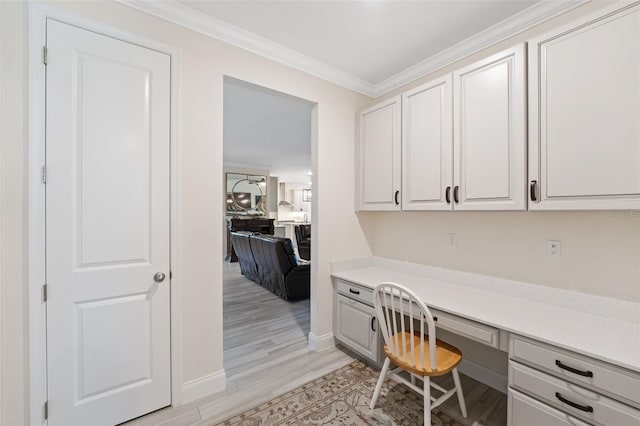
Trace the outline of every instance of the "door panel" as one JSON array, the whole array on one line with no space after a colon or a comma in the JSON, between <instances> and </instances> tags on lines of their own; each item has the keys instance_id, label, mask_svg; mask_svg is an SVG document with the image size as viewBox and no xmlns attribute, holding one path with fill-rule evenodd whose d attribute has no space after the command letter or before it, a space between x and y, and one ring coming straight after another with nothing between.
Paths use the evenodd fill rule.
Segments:
<instances>
[{"instance_id":1,"label":"door panel","mask_svg":"<svg viewBox=\"0 0 640 426\"><path fill-rule=\"evenodd\" d=\"M169 214L170 56L55 21L47 20L48 63L47 68L47 141L46 234L48 299L47 304L47 358L50 425L116 424L170 404L170 338L169 279L159 283L152 278L157 271L169 276Z\"/></svg>"},{"instance_id":2,"label":"door panel","mask_svg":"<svg viewBox=\"0 0 640 426\"><path fill-rule=\"evenodd\" d=\"M384 211L389 210L400 210L399 192L401 181L401 160L400 117L401 101L399 96L363 111L360 116L359 174L359 198L358 205L360 210Z\"/></svg>"},{"instance_id":3,"label":"door panel","mask_svg":"<svg viewBox=\"0 0 640 426\"><path fill-rule=\"evenodd\" d=\"M529 148L529 178L539 184L539 199L529 205L531 209L554 210L640 209L640 126L637 121L640 114L640 8L637 4L609 15L589 16L547 33L529 41L529 91L530 95L529 120L530 141Z\"/></svg>"},{"instance_id":4,"label":"door panel","mask_svg":"<svg viewBox=\"0 0 640 426\"><path fill-rule=\"evenodd\" d=\"M524 45L504 51L454 72L454 185L459 188L459 202L454 205L455 210L526 210L526 130L525 115L526 111Z\"/></svg>"},{"instance_id":5,"label":"door panel","mask_svg":"<svg viewBox=\"0 0 640 426\"><path fill-rule=\"evenodd\" d=\"M128 64L117 63L76 51L75 58L76 65L71 71L77 73L78 77L74 95L76 108L83 110L76 118L77 139L72 153L77 173L74 177L79 221L79 266L108 265L136 262L149 262L150 200L148 189L151 181L150 170L151 137L149 125L152 99L147 95L151 82L151 72ZM115 139L113 129L128 129Z\"/></svg>"},{"instance_id":6,"label":"door panel","mask_svg":"<svg viewBox=\"0 0 640 426\"><path fill-rule=\"evenodd\" d=\"M452 173L452 111L451 107L452 89L451 75L450 74L419 87L403 95L403 114L402 151L403 163L402 210L452 210L452 204L446 200L447 191L451 201Z\"/></svg>"}]
</instances>

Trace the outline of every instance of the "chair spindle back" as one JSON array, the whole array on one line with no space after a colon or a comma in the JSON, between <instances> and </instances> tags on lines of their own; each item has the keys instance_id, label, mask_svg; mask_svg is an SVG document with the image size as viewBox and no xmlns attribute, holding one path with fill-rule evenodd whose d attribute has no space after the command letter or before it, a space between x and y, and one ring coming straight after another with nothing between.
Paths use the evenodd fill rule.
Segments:
<instances>
[{"instance_id":1,"label":"chair spindle back","mask_svg":"<svg viewBox=\"0 0 640 426\"><path fill-rule=\"evenodd\" d=\"M435 323L433 317L425 303L420 300L413 292L400 284L389 282L383 282L374 289L374 305L385 343L392 355L412 366L422 369L425 361L425 322L428 334L429 358L431 370L435 371L437 366L436 353L436 338ZM416 319L419 323L419 330L415 330L414 324ZM419 352L419 360L416 352L417 348Z\"/></svg>"}]
</instances>

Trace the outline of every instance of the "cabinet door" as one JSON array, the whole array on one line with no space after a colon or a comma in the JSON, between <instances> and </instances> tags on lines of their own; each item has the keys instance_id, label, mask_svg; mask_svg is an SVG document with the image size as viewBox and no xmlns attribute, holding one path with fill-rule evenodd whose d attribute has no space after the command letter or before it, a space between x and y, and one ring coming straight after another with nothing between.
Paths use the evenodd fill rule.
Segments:
<instances>
[{"instance_id":1,"label":"cabinet door","mask_svg":"<svg viewBox=\"0 0 640 426\"><path fill-rule=\"evenodd\" d=\"M381 211L400 210L401 158L400 119L401 102L398 96L363 111L360 116L360 141L358 149L359 181L356 204L360 210L376 210Z\"/></svg>"},{"instance_id":2,"label":"cabinet door","mask_svg":"<svg viewBox=\"0 0 640 426\"><path fill-rule=\"evenodd\" d=\"M589 425L569 415L525 395L511 389L508 390L508 426L562 426L566 425L579 426L587 426Z\"/></svg>"},{"instance_id":3,"label":"cabinet door","mask_svg":"<svg viewBox=\"0 0 640 426\"><path fill-rule=\"evenodd\" d=\"M526 142L525 47L523 43L454 72L453 76L454 92L454 191L455 199L454 210L526 210Z\"/></svg>"},{"instance_id":4,"label":"cabinet door","mask_svg":"<svg viewBox=\"0 0 640 426\"><path fill-rule=\"evenodd\" d=\"M337 307L336 338L353 350L368 358L376 363L379 363L378 354L378 339L377 327L374 308L357 301L348 298L341 295L337 295Z\"/></svg>"},{"instance_id":5,"label":"cabinet door","mask_svg":"<svg viewBox=\"0 0 640 426\"><path fill-rule=\"evenodd\" d=\"M450 74L403 94L402 123L402 210L452 210L452 204L452 120L452 78Z\"/></svg>"},{"instance_id":6,"label":"cabinet door","mask_svg":"<svg viewBox=\"0 0 640 426\"><path fill-rule=\"evenodd\" d=\"M533 191L531 209L640 209L640 6L636 5L612 13L608 10L598 16L591 16L529 41L529 90L530 96L529 119L530 138L529 155L529 181L538 185Z\"/></svg>"}]
</instances>

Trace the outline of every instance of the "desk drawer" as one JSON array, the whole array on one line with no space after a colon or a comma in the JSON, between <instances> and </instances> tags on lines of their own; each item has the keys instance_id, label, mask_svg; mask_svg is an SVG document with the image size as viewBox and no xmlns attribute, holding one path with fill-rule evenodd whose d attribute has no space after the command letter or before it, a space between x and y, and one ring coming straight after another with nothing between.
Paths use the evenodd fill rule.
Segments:
<instances>
[{"instance_id":1,"label":"desk drawer","mask_svg":"<svg viewBox=\"0 0 640 426\"><path fill-rule=\"evenodd\" d=\"M499 329L451 314L434 309L430 309L433 316L437 318L436 326L479 342L499 349Z\"/></svg>"},{"instance_id":2,"label":"desk drawer","mask_svg":"<svg viewBox=\"0 0 640 426\"><path fill-rule=\"evenodd\" d=\"M336 278L336 289L339 294L345 295L355 300L357 300L367 304L373 307L373 290L369 288L357 285Z\"/></svg>"},{"instance_id":3,"label":"desk drawer","mask_svg":"<svg viewBox=\"0 0 640 426\"><path fill-rule=\"evenodd\" d=\"M567 414L512 389L508 390L508 426L589 426L589 424L581 421Z\"/></svg>"},{"instance_id":4,"label":"desk drawer","mask_svg":"<svg viewBox=\"0 0 640 426\"><path fill-rule=\"evenodd\" d=\"M616 368L586 357L539 343L534 343L518 337L514 337L511 342L510 357L514 360L542 369L566 380L606 394L610 396L619 397L624 401L640 409L640 376L624 370Z\"/></svg>"},{"instance_id":5,"label":"desk drawer","mask_svg":"<svg viewBox=\"0 0 640 426\"><path fill-rule=\"evenodd\" d=\"M511 387L544 401L550 405L579 418L602 425L609 425L628 426L640 424L640 410L636 409L594 392L515 362L509 362L509 382Z\"/></svg>"}]
</instances>

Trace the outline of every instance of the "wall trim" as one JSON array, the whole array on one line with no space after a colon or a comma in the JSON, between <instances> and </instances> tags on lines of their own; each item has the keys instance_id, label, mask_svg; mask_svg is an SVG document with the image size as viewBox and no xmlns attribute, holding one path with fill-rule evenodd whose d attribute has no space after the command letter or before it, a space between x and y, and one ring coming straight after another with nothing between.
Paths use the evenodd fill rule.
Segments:
<instances>
[{"instance_id":1,"label":"wall trim","mask_svg":"<svg viewBox=\"0 0 640 426\"><path fill-rule=\"evenodd\" d=\"M182 403L185 404L190 402L210 395L214 393L225 389L226 383L226 373L224 369L200 378L188 381L183 384L181 392L182 396Z\"/></svg>"},{"instance_id":2,"label":"wall trim","mask_svg":"<svg viewBox=\"0 0 640 426\"><path fill-rule=\"evenodd\" d=\"M357 77L253 33L218 19L207 16L176 1L153 2L146 0L114 0L120 3L203 34L257 54L373 98L382 96L393 90L488 47L592 0L541 1L518 13L470 37L441 52L436 54L381 82L373 83Z\"/></svg>"},{"instance_id":3,"label":"wall trim","mask_svg":"<svg viewBox=\"0 0 640 426\"><path fill-rule=\"evenodd\" d=\"M147 39L105 24L33 0L28 3L28 127L29 133L27 158L28 204L27 212L28 218L28 281L29 355L28 365L29 377L29 425L47 425L44 417L43 404L47 397L46 354L46 306L42 299L42 286L45 282L45 191L40 179L41 166L45 163L45 68L42 62L42 48L46 43L46 19L50 18L104 35L171 55L171 76L170 171L171 175L170 190L170 263L172 272L170 297L171 301L171 405L180 405L182 401L183 366L181 284L181 235L180 228L181 218L180 199L181 173L180 160L181 156L179 104L180 100L180 51L174 47Z\"/></svg>"},{"instance_id":4,"label":"wall trim","mask_svg":"<svg viewBox=\"0 0 640 426\"><path fill-rule=\"evenodd\" d=\"M373 91L372 84L364 80L263 37L218 19L203 14L176 1L169 1L157 2L142 0L114 0L117 2L174 23L181 26L257 54L349 89L370 96Z\"/></svg>"},{"instance_id":5,"label":"wall trim","mask_svg":"<svg viewBox=\"0 0 640 426\"><path fill-rule=\"evenodd\" d=\"M319 352L324 351L335 347L335 342L334 338L333 333L327 333L318 337L314 333L310 332L308 336L308 343L310 351Z\"/></svg>"},{"instance_id":6,"label":"wall trim","mask_svg":"<svg viewBox=\"0 0 640 426\"><path fill-rule=\"evenodd\" d=\"M419 78L436 71L466 57L509 38L581 5L587 3L592 0L570 0L560 2L542 1L538 2L526 9L442 51L375 85L372 97L379 97Z\"/></svg>"},{"instance_id":7,"label":"wall trim","mask_svg":"<svg viewBox=\"0 0 640 426\"><path fill-rule=\"evenodd\" d=\"M468 359L464 358L461 362L458 367L459 372L466 375L499 391L505 394L507 393L508 385L507 377L495 371L480 365Z\"/></svg>"}]
</instances>

